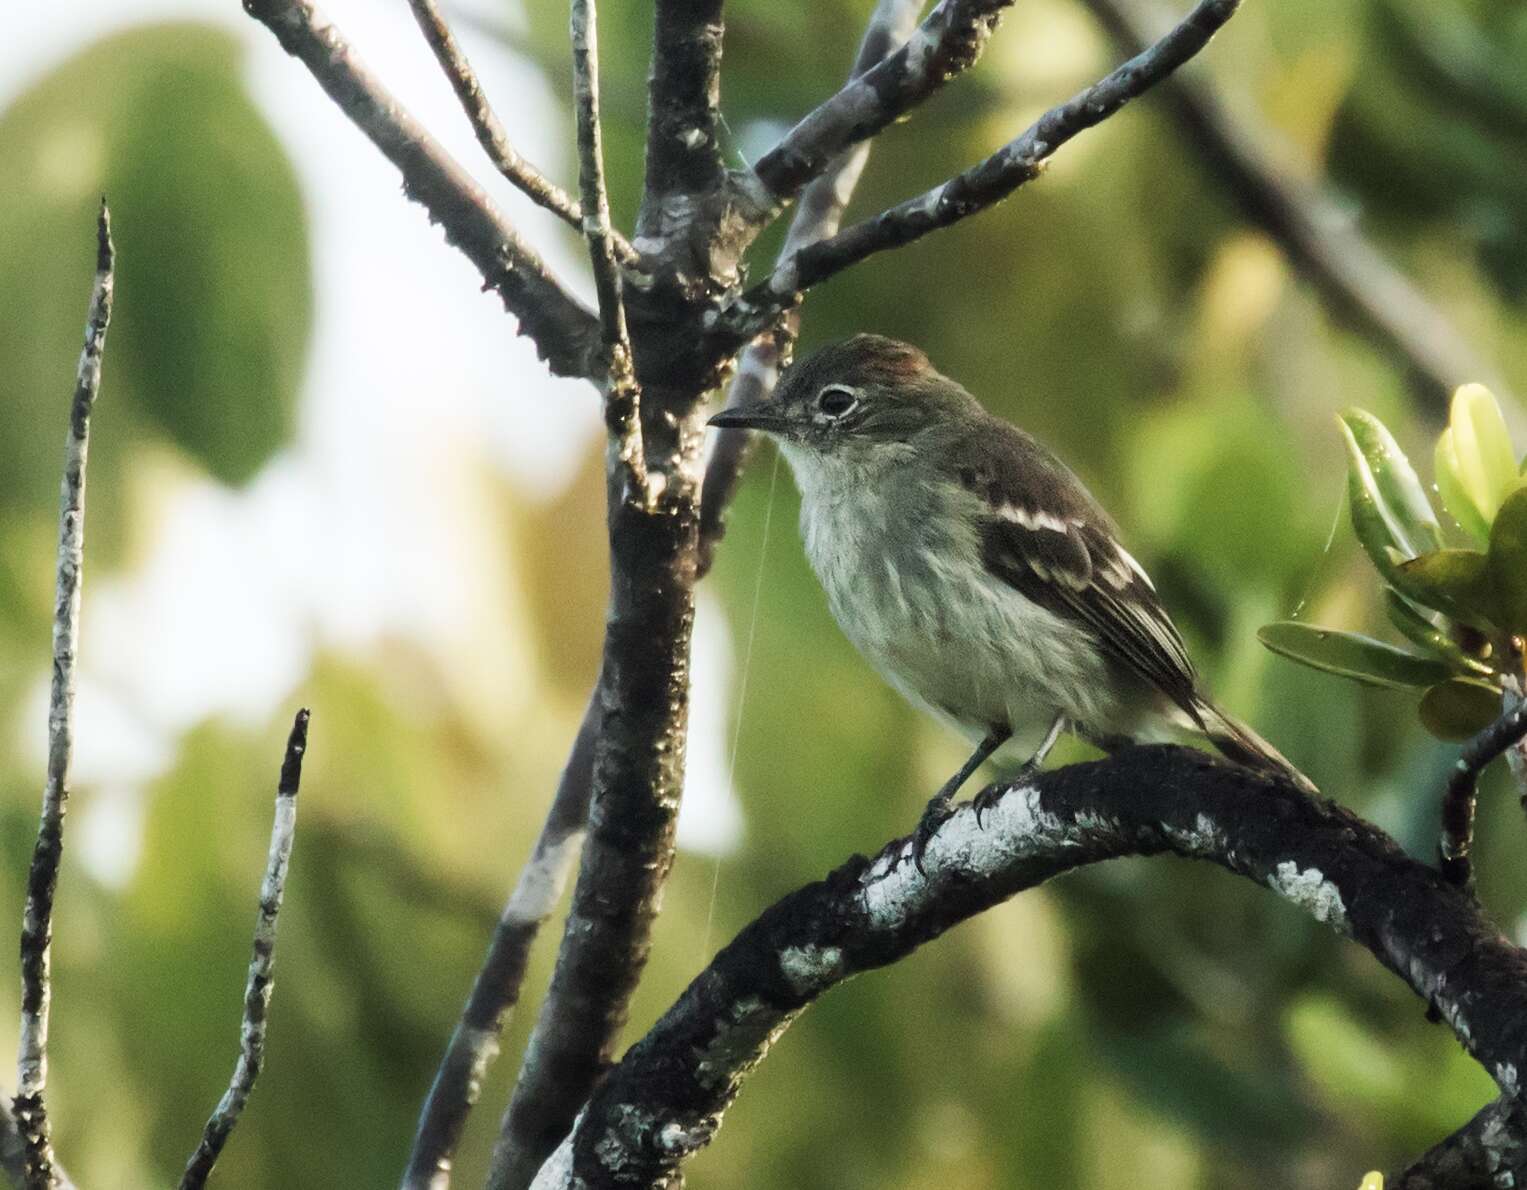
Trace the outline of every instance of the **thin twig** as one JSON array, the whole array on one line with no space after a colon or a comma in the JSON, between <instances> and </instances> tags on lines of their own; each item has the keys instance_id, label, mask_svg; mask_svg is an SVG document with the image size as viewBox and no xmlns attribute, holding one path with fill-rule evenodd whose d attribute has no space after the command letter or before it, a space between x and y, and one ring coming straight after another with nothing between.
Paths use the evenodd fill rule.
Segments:
<instances>
[{"instance_id":1,"label":"thin twig","mask_svg":"<svg viewBox=\"0 0 1527 1190\"><path fill-rule=\"evenodd\" d=\"M402 1180L403 1190L444 1190L449 1184L453 1161L470 1112L478 1098L487 1067L497 1055L499 1037L519 997L532 944L560 898L583 839L592 774L593 752L599 724L598 699L590 702L541 833L497 924L486 956L422 1108L407 1169Z\"/></svg>"},{"instance_id":2,"label":"thin twig","mask_svg":"<svg viewBox=\"0 0 1527 1190\"><path fill-rule=\"evenodd\" d=\"M582 234L581 209L576 199L548 178L514 148L501 121L490 104L473 69L434 0L409 0L414 16L426 40L452 87L484 152L503 177L538 205L556 215ZM624 261L633 261L636 255L624 238L614 232L612 240L617 255Z\"/></svg>"},{"instance_id":3,"label":"thin twig","mask_svg":"<svg viewBox=\"0 0 1527 1190\"><path fill-rule=\"evenodd\" d=\"M1507 394L1507 387L1495 368L1457 330L1435 305L1363 235L1352 215L1326 189L1288 169L1271 148L1272 130L1255 126L1226 107L1208 76L1180 72L1164 83L1161 96L1212 174L1227 187L1245 216L1275 240L1332 305L1379 346L1393 352L1424 385L1440 409L1457 386L1469 380L1486 380L1497 393ZM1140 52L1164 23L1154 5L1140 0L1085 0L1089 8L1128 53Z\"/></svg>"},{"instance_id":4,"label":"thin twig","mask_svg":"<svg viewBox=\"0 0 1527 1190\"><path fill-rule=\"evenodd\" d=\"M778 257L782 261L809 245L835 234L867 161L872 141L865 139L844 152L802 192L801 199ZM728 428L717 431L702 486L699 555L699 577L708 573L725 528L725 514L735 491L755 436L743 430ZM799 329L799 307L795 307L770 331L756 338L742 353L726 402L729 407L765 399L773 393L781 365L788 360ZM923 5L923 0L880 0L867 23L850 76L858 79L908 41Z\"/></svg>"},{"instance_id":5,"label":"thin twig","mask_svg":"<svg viewBox=\"0 0 1527 1190\"><path fill-rule=\"evenodd\" d=\"M339 108L403 174L405 195L425 206L432 221L441 225L448 241L463 252L481 273L485 289L494 289L555 374L593 378L605 372L599 346L595 315L573 296L493 204L479 185L423 128L369 70L336 27L308 0L244 0L244 10L267 26L285 50L303 63Z\"/></svg>"},{"instance_id":6,"label":"thin twig","mask_svg":"<svg viewBox=\"0 0 1527 1190\"><path fill-rule=\"evenodd\" d=\"M290 733L279 778L267 864L262 882L240 1032L240 1050L230 1084L209 1118L199 1144L188 1163L180 1181L180 1190L197 1190L205 1184L243 1110L263 1065L268 1012L273 988L273 966L278 921L295 833L298 795L310 717L309 709L298 710Z\"/></svg>"},{"instance_id":7,"label":"thin twig","mask_svg":"<svg viewBox=\"0 0 1527 1190\"><path fill-rule=\"evenodd\" d=\"M1470 857L1479 777L1488 765L1527 735L1527 703L1519 703L1465 744L1450 776L1442 802L1442 830L1439 848L1441 870L1449 881L1463 888L1471 887L1473 879Z\"/></svg>"},{"instance_id":8,"label":"thin twig","mask_svg":"<svg viewBox=\"0 0 1527 1190\"><path fill-rule=\"evenodd\" d=\"M587 241L595 283L602 343L608 366L606 386L606 418L617 455L626 470L630 498L647 503L647 484L640 411L640 390L635 374L623 299L620 269L614 254L608 197L605 183L599 105L597 7L594 0L572 0L570 23L583 229Z\"/></svg>"},{"instance_id":9,"label":"thin twig","mask_svg":"<svg viewBox=\"0 0 1527 1190\"><path fill-rule=\"evenodd\" d=\"M98 215L96 267L70 415L62 483L56 594L52 634L52 670L48 722L48 759L39 828L30 867L20 944L22 990L17 1093L12 1106L25 1144L26 1181L29 1187L49 1187L58 1184L45 1101L51 989L50 970L53 907L60 866L71 760L83 559L85 496L90 420L100 383L105 342L114 300L114 256L109 211L103 198Z\"/></svg>"},{"instance_id":10,"label":"thin twig","mask_svg":"<svg viewBox=\"0 0 1527 1190\"><path fill-rule=\"evenodd\" d=\"M0 1096L0 1170L8 1184L16 1190L26 1190L27 1185L26 1164L26 1146L17 1120L11 1108L9 1097ZM52 1164L53 1190L74 1190L74 1183L55 1158Z\"/></svg>"},{"instance_id":11,"label":"thin twig","mask_svg":"<svg viewBox=\"0 0 1527 1190\"><path fill-rule=\"evenodd\" d=\"M1291 785L1177 746L1125 749L1104 760L1043 772L993 790L982 818L966 805L941 825L929 844L926 876L907 860L908 839L892 840L872 860L859 856L768 908L734 938L601 1082L577 1127L535 1188L671 1184L682 1163L711 1142L727 1108L785 1030L811 1003L849 977L893 963L970 916L1066 871L1120 857L1171 854L1213 863L1274 892L1308 916L1363 946L1426 1001L1436 1004L1460 1041L1510 1095L1527 1060L1527 953L1505 940L1476 904L1410 857L1386 834L1333 802L1308 796Z\"/></svg>"},{"instance_id":12,"label":"thin twig","mask_svg":"<svg viewBox=\"0 0 1527 1190\"><path fill-rule=\"evenodd\" d=\"M719 327L746 341L762 331L805 290L873 254L899 246L993 206L1039 174L1050 156L1075 135L1100 123L1195 56L1238 9L1240 0L1201 0L1187 16L1156 43L1068 101L1049 110L1019 136L981 162L935 188L800 251L775 268L770 278L751 290L717 318Z\"/></svg>"},{"instance_id":13,"label":"thin twig","mask_svg":"<svg viewBox=\"0 0 1527 1190\"><path fill-rule=\"evenodd\" d=\"M854 73L841 89L805 117L754 164L752 183L761 187L774 205L788 201L814 178L820 176L843 151L881 131L976 62L1003 12L1014 0L942 0L914 32L903 38L899 48L875 61L872 69Z\"/></svg>"}]
</instances>

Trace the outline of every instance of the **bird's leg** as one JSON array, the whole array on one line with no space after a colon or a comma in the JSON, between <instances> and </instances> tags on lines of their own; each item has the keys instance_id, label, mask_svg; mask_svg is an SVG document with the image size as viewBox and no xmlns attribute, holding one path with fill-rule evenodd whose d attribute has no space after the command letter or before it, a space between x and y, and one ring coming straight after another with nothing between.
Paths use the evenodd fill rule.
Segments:
<instances>
[{"instance_id":1,"label":"bird's leg","mask_svg":"<svg viewBox=\"0 0 1527 1190\"><path fill-rule=\"evenodd\" d=\"M941 824L948 817L950 804L954 796L971 776L1012 734L1006 726L992 728L962 767L946 782L927 804L913 838L912 855L919 872L923 871L922 857L928 842Z\"/></svg>"},{"instance_id":2,"label":"bird's leg","mask_svg":"<svg viewBox=\"0 0 1527 1190\"><path fill-rule=\"evenodd\" d=\"M995 785L981 791L973 800L978 825L984 829L983 816L1004 790L1014 784L1027 781L1039 770L1060 736L1068 727L1067 717L1063 714L1057 714L1035 752L1020 768L1000 785Z\"/></svg>"}]
</instances>

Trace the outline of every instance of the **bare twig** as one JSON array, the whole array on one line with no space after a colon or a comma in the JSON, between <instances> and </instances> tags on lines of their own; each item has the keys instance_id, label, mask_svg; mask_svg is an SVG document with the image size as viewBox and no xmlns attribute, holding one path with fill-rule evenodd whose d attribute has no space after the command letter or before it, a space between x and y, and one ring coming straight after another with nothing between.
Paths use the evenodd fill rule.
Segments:
<instances>
[{"instance_id":1,"label":"bare twig","mask_svg":"<svg viewBox=\"0 0 1527 1190\"><path fill-rule=\"evenodd\" d=\"M0 1170L8 1184L16 1190L26 1190L27 1184L26 1169L26 1148L19 1124L11 1108L9 1097L0 1096ZM52 1164L54 1190L74 1190L74 1184L55 1158Z\"/></svg>"},{"instance_id":2,"label":"bare twig","mask_svg":"<svg viewBox=\"0 0 1527 1190\"><path fill-rule=\"evenodd\" d=\"M776 146L764 154L753 167L753 185L762 187L773 206L789 201L811 180L821 175L841 152L881 131L976 62L1003 11L1013 0L942 0L897 50L873 61L872 69L854 73L842 88L793 127Z\"/></svg>"},{"instance_id":3,"label":"bare twig","mask_svg":"<svg viewBox=\"0 0 1527 1190\"><path fill-rule=\"evenodd\" d=\"M244 0L245 10L268 27L286 51L301 60L334 102L403 174L405 193L426 208L432 220L442 225L447 239L475 264L487 288L495 290L555 374L593 378L605 372L598 341L598 324L592 313L570 294L545 263L505 219L470 175L432 138L372 74L333 24L308 0Z\"/></svg>"},{"instance_id":4,"label":"bare twig","mask_svg":"<svg viewBox=\"0 0 1527 1190\"><path fill-rule=\"evenodd\" d=\"M599 102L597 7L594 0L573 0L570 19L583 229L587 241L597 295L601 338L608 367L605 389L607 423L616 455L625 468L629 497L645 504L648 498L641 420L640 390L635 374L623 298L621 272L614 255L607 189L605 184Z\"/></svg>"},{"instance_id":5,"label":"bare twig","mask_svg":"<svg viewBox=\"0 0 1527 1190\"><path fill-rule=\"evenodd\" d=\"M17 1093L12 1107L25 1145L26 1182L29 1187L48 1187L58 1184L45 1101L51 989L50 979L52 915L61 859L71 760L83 558L85 495L90 419L100 383L106 335L112 312L114 285L114 254L108 209L103 198L98 215L96 268L71 408L62 482L56 593L52 633L52 670L48 722L48 760L39 827L30 867L20 944L22 987Z\"/></svg>"},{"instance_id":6,"label":"bare twig","mask_svg":"<svg viewBox=\"0 0 1527 1190\"><path fill-rule=\"evenodd\" d=\"M806 246L835 234L869 156L871 143L867 138L845 151L805 188L778 258L783 261ZM728 427L717 432L703 482L699 550L699 576L708 574L725 527L725 513L734 494L753 439L749 432ZM754 340L743 353L727 397L727 406L750 403L767 398L774 389L782 363L788 360L799 326L799 308L792 309L777 327ZM858 79L909 39L924 0L880 0L868 21L850 76Z\"/></svg>"},{"instance_id":7,"label":"bare twig","mask_svg":"<svg viewBox=\"0 0 1527 1190\"><path fill-rule=\"evenodd\" d=\"M1362 234L1351 214L1321 186L1282 166L1270 147L1271 131L1253 126L1227 109L1209 78L1181 72L1165 82L1161 96L1213 175L1226 185L1245 216L1271 236L1336 309L1385 350L1392 351L1423 384L1440 408L1457 385L1472 380L1486 381L1498 393L1507 394L1507 387L1495 368L1464 339L1439 309ZM1143 0L1084 0L1091 10L1127 52L1134 53L1147 46L1164 22L1153 5Z\"/></svg>"},{"instance_id":8,"label":"bare twig","mask_svg":"<svg viewBox=\"0 0 1527 1190\"><path fill-rule=\"evenodd\" d=\"M1041 773L998 792L983 820L967 805L940 826L927 849L926 876L906 860L909 840L893 840L872 861L859 857L773 905L735 938L600 1084L576 1130L536 1188L668 1184L682 1162L709 1143L740 1087L781 1034L811 1002L850 976L894 962L968 917L1067 870L1121 856L1171 853L1214 863L1272 890L1309 915L1362 945L1441 1012L1465 1047L1511 1095L1527 1059L1527 953L1505 941L1473 900L1409 857L1386 834L1332 802L1307 796L1289 784L1181 747L1128 748L1105 760Z\"/></svg>"},{"instance_id":9,"label":"bare twig","mask_svg":"<svg viewBox=\"0 0 1527 1190\"><path fill-rule=\"evenodd\" d=\"M597 698L591 700L541 833L497 924L485 958L422 1109L407 1170L402 1181L403 1190L443 1190L448 1186L455 1152L489 1064L497 1055L499 1037L519 997L531 946L560 897L584 836L595 742L599 725Z\"/></svg>"},{"instance_id":10,"label":"bare twig","mask_svg":"<svg viewBox=\"0 0 1527 1190\"><path fill-rule=\"evenodd\" d=\"M1040 174L1048 157L1077 134L1100 123L1196 55L1237 10L1240 0L1201 0L1187 16L1156 43L1068 101L1046 112L1037 122L985 160L931 190L801 250L776 267L770 278L750 291L719 316L719 326L746 341L765 329L805 290L877 252L896 247L991 207Z\"/></svg>"},{"instance_id":11,"label":"bare twig","mask_svg":"<svg viewBox=\"0 0 1527 1190\"><path fill-rule=\"evenodd\" d=\"M1390 1190L1475 1190L1480 1187L1520 1186L1527 1177L1527 1109L1516 1096L1505 1095L1483 1108L1463 1127L1444 1139L1403 1171L1384 1180Z\"/></svg>"},{"instance_id":12,"label":"bare twig","mask_svg":"<svg viewBox=\"0 0 1527 1190\"><path fill-rule=\"evenodd\" d=\"M723 0L657 0L649 87L646 184L640 223L642 234L652 236L663 221L662 211L667 197L704 195L720 185L724 174L718 135L720 76L723 30Z\"/></svg>"},{"instance_id":13,"label":"bare twig","mask_svg":"<svg viewBox=\"0 0 1527 1190\"><path fill-rule=\"evenodd\" d=\"M484 151L503 177L538 205L552 212L582 234L582 213L577 200L549 179L515 150L502 123L488 101L476 75L434 0L408 0L425 38L452 87ZM626 262L634 261L635 253L619 233L611 233L612 245L618 258Z\"/></svg>"},{"instance_id":14,"label":"bare twig","mask_svg":"<svg viewBox=\"0 0 1527 1190\"><path fill-rule=\"evenodd\" d=\"M1478 779L1486 767L1527 735L1527 703L1519 703L1465 744L1450 776L1442 803L1442 833L1439 845L1442 873L1453 883L1466 889L1472 885L1471 851Z\"/></svg>"},{"instance_id":15,"label":"bare twig","mask_svg":"<svg viewBox=\"0 0 1527 1190\"><path fill-rule=\"evenodd\" d=\"M230 1084L209 1118L200 1141L181 1178L179 1190L197 1190L205 1184L243 1110L262 1067L269 1006L273 987L273 969L278 919L295 835L297 803L303 760L306 751L310 711L298 710L290 733L279 778L267 864L262 883L240 1033L240 1050Z\"/></svg>"}]
</instances>

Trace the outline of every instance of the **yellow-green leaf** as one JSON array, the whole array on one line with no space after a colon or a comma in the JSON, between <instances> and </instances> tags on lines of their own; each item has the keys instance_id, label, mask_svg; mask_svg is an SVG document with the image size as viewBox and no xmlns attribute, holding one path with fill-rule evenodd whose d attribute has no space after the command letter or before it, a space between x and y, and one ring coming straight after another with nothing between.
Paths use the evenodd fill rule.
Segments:
<instances>
[{"instance_id":1,"label":"yellow-green leaf","mask_svg":"<svg viewBox=\"0 0 1527 1190\"><path fill-rule=\"evenodd\" d=\"M1502 412L1491 392L1481 384L1465 384L1456 390L1452 402L1449 426L1437 445L1437 482L1450 511L1468 531L1484 540L1488 535L1488 527L1505 498L1519 483L1514 452Z\"/></svg>"},{"instance_id":2,"label":"yellow-green leaf","mask_svg":"<svg viewBox=\"0 0 1527 1190\"><path fill-rule=\"evenodd\" d=\"M1340 419L1349 459L1349 485L1353 523L1359 539L1384 574L1399 561L1442 547L1440 526L1413 467L1384 424L1362 409L1349 409Z\"/></svg>"},{"instance_id":3,"label":"yellow-green leaf","mask_svg":"<svg viewBox=\"0 0 1527 1190\"><path fill-rule=\"evenodd\" d=\"M1385 607L1389 618L1396 628L1413 643L1445 660L1457 670L1472 673L1479 676L1489 676L1494 672L1483 660L1465 650L1448 630L1448 622L1437 623L1431 617L1438 613L1425 611L1391 586L1385 586L1384 591Z\"/></svg>"},{"instance_id":4,"label":"yellow-green leaf","mask_svg":"<svg viewBox=\"0 0 1527 1190\"><path fill-rule=\"evenodd\" d=\"M1491 582L1493 587L1499 627L1513 634L1527 633L1527 488L1521 488L1510 495L1502 505L1492 524L1488 557Z\"/></svg>"},{"instance_id":5,"label":"yellow-green leaf","mask_svg":"<svg viewBox=\"0 0 1527 1190\"><path fill-rule=\"evenodd\" d=\"M1447 680L1451 671L1442 660L1413 652L1354 633L1318 627L1297 621L1280 621L1263 626L1258 633L1259 640L1272 651L1311 667L1370 685L1398 688L1434 685Z\"/></svg>"},{"instance_id":6,"label":"yellow-green leaf","mask_svg":"<svg viewBox=\"0 0 1527 1190\"><path fill-rule=\"evenodd\" d=\"M1424 605L1469 623L1495 623L1495 609L1487 555L1477 550L1449 549L1425 554L1404 563L1397 569L1396 586L1406 595Z\"/></svg>"},{"instance_id":7,"label":"yellow-green leaf","mask_svg":"<svg viewBox=\"0 0 1527 1190\"><path fill-rule=\"evenodd\" d=\"M1427 690L1420 703L1419 714L1422 723L1431 734L1441 739L1456 741L1469 739L1495 721L1501 713L1501 691L1493 685L1473 679L1454 678Z\"/></svg>"}]
</instances>

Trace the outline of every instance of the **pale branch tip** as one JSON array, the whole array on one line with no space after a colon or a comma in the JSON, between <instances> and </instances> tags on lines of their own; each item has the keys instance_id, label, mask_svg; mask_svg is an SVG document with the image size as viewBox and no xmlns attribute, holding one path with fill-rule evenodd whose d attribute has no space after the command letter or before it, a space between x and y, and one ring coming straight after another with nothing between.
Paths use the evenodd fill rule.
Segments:
<instances>
[{"instance_id":1,"label":"pale branch tip","mask_svg":"<svg viewBox=\"0 0 1527 1190\"><path fill-rule=\"evenodd\" d=\"M180 1190L197 1190L204 1186L240 1117L263 1066L268 1013L273 989L273 973L277 927L296 829L296 805L307 746L310 712L305 707L295 714L281 765L267 862L261 884L257 917L241 1018L239 1052L229 1086L211 1113L197 1147L190 1158L179 1182Z\"/></svg>"},{"instance_id":2,"label":"pale branch tip","mask_svg":"<svg viewBox=\"0 0 1527 1190\"><path fill-rule=\"evenodd\" d=\"M1100 123L1190 60L1236 12L1241 0L1201 0L1187 16L1151 46L1069 100L1048 110L1022 133L982 161L936 187L797 252L779 264L769 278L752 289L718 317L717 328L745 342L772 324L804 291L873 254L898 247L991 207L1040 174L1049 158L1074 136Z\"/></svg>"},{"instance_id":3,"label":"pale branch tip","mask_svg":"<svg viewBox=\"0 0 1527 1190\"><path fill-rule=\"evenodd\" d=\"M301 61L332 100L402 174L405 195L422 205L450 242L471 260L483 278L484 288L495 291L555 374L593 379L603 372L597 319L565 286L498 210L478 184L375 77L341 33L310 0L243 0L245 11L265 25L287 52Z\"/></svg>"},{"instance_id":4,"label":"pale branch tip","mask_svg":"<svg viewBox=\"0 0 1527 1190\"><path fill-rule=\"evenodd\" d=\"M592 776L593 752L600 721L598 698L591 698L541 832L496 925L483 962L422 1107L402 1185L403 1190L442 1190L448 1183L455 1154L490 1063L496 1057L501 1033L520 996L532 944L562 895L583 838Z\"/></svg>"},{"instance_id":5,"label":"pale branch tip","mask_svg":"<svg viewBox=\"0 0 1527 1190\"><path fill-rule=\"evenodd\" d=\"M50 1020L52 916L61 860L73 746L76 676L82 594L85 503L90 421L101 383L104 349L114 301L115 257L108 205L102 197L96 224L96 265L69 414L61 485L56 587L52 626L52 672L49 695L47 764L38 831L29 870L20 941L21 1017L18 1051L18 1086L12 1109L24 1146L25 1175L28 1186L57 1185L46 1099L48 1033Z\"/></svg>"},{"instance_id":6,"label":"pale branch tip","mask_svg":"<svg viewBox=\"0 0 1527 1190\"><path fill-rule=\"evenodd\" d=\"M802 119L753 165L752 174L776 205L790 201L808 183L821 175L841 153L884 129L977 62L1002 13L1014 0L941 0L925 20L890 53L884 53L869 69L854 72L842 88Z\"/></svg>"},{"instance_id":7,"label":"pale branch tip","mask_svg":"<svg viewBox=\"0 0 1527 1190\"><path fill-rule=\"evenodd\" d=\"M1462 748L1449 776L1442 802L1442 831L1439 843L1439 856L1443 873L1452 882L1465 889L1471 888L1473 881L1471 855L1478 781L1485 768L1514 745L1527 737L1527 702L1517 702L1494 722L1467 742Z\"/></svg>"},{"instance_id":8,"label":"pale branch tip","mask_svg":"<svg viewBox=\"0 0 1527 1190\"><path fill-rule=\"evenodd\" d=\"M782 261L806 246L835 233L868 159L871 142L868 138L841 152L803 191L778 257ZM698 578L709 572L725 529L725 513L734 494L754 436L735 427L718 430L702 485ZM728 407L764 399L773 393L782 365L787 362L798 331L799 313L794 309L770 332L756 337L743 351L725 401ZM859 78L908 41L923 6L922 0L879 0L866 26L849 78Z\"/></svg>"},{"instance_id":9,"label":"pale branch tip","mask_svg":"<svg viewBox=\"0 0 1527 1190\"><path fill-rule=\"evenodd\" d=\"M908 860L909 838L892 841L873 859L855 857L828 876L781 899L737 935L601 1082L552 1175L536 1186L661 1185L714 1136L724 1113L774 1041L817 998L852 975L888 965L980 911L1066 871L1119 857L1170 854L1207 861L1271 890L1312 918L1360 944L1440 1012L1465 1047L1510 1095L1527 1060L1527 953L1507 942L1472 899L1409 856L1388 835L1331 801L1305 794L1291 784L1178 746L1126 748L1106 759L1043 772L983 794L984 811L964 805L937 828L924 853L926 875Z\"/></svg>"}]
</instances>

